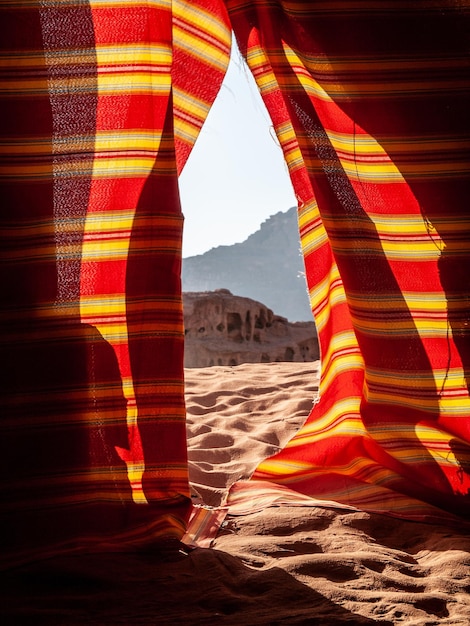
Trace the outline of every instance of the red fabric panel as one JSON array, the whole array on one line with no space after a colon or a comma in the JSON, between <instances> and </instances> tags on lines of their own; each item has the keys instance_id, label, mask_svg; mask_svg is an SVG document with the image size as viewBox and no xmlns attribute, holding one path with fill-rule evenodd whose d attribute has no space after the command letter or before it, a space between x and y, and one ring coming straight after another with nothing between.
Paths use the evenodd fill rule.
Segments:
<instances>
[{"instance_id":1,"label":"red fabric panel","mask_svg":"<svg viewBox=\"0 0 470 626\"><path fill-rule=\"evenodd\" d=\"M468 7L456 2L427 3L293 2L282 0L277 2L228 0L227 4L238 43L254 74L284 150L299 201L299 221L313 311L318 323L322 357L321 397L303 429L283 451L260 465L254 477L289 485L293 490L370 508L379 507L405 515L419 515L420 506L380 491L381 486L465 516L469 514L470 473L468 369L470 355L469 308L470 229L468 202L470 162L469 154Z\"/></svg>"}]
</instances>

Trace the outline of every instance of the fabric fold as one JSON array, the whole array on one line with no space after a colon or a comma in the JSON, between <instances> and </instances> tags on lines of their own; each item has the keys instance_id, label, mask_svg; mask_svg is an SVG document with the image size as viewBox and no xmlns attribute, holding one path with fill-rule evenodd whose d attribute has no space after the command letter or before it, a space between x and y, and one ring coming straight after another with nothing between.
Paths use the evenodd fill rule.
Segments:
<instances>
[{"instance_id":1,"label":"fabric fold","mask_svg":"<svg viewBox=\"0 0 470 626\"><path fill-rule=\"evenodd\" d=\"M298 201L298 219L309 294L320 341L322 365L320 396L304 426L282 451L261 463L247 489L267 483L314 499L417 518L431 508L466 518L470 512L470 342L469 91L468 2L293 2L289 0L156 0L152 2L17 0L2 6L0 173L2 190L1 237L2 489L2 534L7 562L82 546L133 546L184 536L191 510L186 447L183 360L184 338L180 273L182 220L177 180L219 89L228 64L232 29L257 83L283 150Z\"/></svg>"}]
</instances>

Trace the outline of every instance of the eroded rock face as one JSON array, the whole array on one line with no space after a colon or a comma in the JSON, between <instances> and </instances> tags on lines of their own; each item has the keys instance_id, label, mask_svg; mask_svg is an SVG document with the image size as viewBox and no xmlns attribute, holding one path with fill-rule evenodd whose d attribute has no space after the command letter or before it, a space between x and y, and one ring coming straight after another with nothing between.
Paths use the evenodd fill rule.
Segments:
<instances>
[{"instance_id":1,"label":"eroded rock face","mask_svg":"<svg viewBox=\"0 0 470 626\"><path fill-rule=\"evenodd\" d=\"M286 212L279 212L266 220L257 231L248 237L244 242L216 247L203 254L182 259L182 284L183 292L200 292L211 291L221 288L228 288L232 293L253 299L259 300L278 314L294 321L313 321L309 301L305 276L305 268L300 244L297 215L297 207L293 207Z\"/></svg>"},{"instance_id":2,"label":"eroded rock face","mask_svg":"<svg viewBox=\"0 0 470 626\"><path fill-rule=\"evenodd\" d=\"M300 322L290 323L286 318L276 315L268 308L259 302L245 297L236 296L226 289L221 289L216 291L206 292L183 293L185 335L185 367L206 367L216 365L237 365L241 363L272 362L279 361L302 362L313 361L319 359L319 350L314 322Z\"/></svg>"}]
</instances>

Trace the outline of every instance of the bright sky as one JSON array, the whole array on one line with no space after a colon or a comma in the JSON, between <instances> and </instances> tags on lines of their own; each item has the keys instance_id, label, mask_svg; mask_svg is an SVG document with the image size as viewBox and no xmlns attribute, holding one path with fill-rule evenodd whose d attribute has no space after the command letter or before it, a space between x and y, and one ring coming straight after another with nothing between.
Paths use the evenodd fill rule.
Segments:
<instances>
[{"instance_id":1,"label":"bright sky","mask_svg":"<svg viewBox=\"0 0 470 626\"><path fill-rule=\"evenodd\" d=\"M219 245L228 245L243 241L251 234L270 216L280 211L285 211L297 204L280 148L271 125L271 121L262 101L255 83L238 50L234 50L228 71L218 96L209 114L187 163L180 177L180 189L182 208L185 218L183 245L183 257L197 255Z\"/></svg>"}]
</instances>

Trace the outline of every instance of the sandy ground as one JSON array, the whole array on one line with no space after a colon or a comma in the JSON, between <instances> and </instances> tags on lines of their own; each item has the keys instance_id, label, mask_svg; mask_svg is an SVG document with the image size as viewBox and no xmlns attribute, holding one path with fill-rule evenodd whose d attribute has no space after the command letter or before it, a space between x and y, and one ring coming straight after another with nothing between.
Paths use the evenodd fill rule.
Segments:
<instances>
[{"instance_id":1,"label":"sandy ground","mask_svg":"<svg viewBox=\"0 0 470 626\"><path fill-rule=\"evenodd\" d=\"M227 517L211 549L154 553L62 557L9 574L3 581L2 624L191 625L265 625L405 624L409 626L470 625L470 537L466 533L447 526L401 521L387 516L323 507L273 506L245 516ZM223 502L227 489L235 480L248 478L259 461L283 446L305 419L315 396L318 380L318 364L278 363L186 370L190 477L195 495L213 506ZM21 597L11 593L20 577L26 591Z\"/></svg>"}]
</instances>

